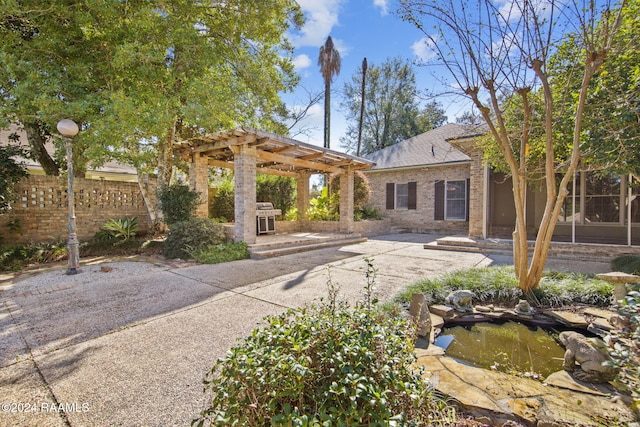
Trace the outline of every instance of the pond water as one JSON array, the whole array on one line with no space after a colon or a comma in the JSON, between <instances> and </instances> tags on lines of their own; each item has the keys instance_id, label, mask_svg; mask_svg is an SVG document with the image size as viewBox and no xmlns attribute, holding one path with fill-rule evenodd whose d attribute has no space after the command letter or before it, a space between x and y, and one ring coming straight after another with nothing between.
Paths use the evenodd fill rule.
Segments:
<instances>
[{"instance_id":1,"label":"pond water","mask_svg":"<svg viewBox=\"0 0 640 427\"><path fill-rule=\"evenodd\" d=\"M462 362L474 366L506 372L534 373L546 377L554 372L562 370L563 359L565 350L554 338L552 334L541 328L510 321L501 324L486 322L471 325L448 327L444 328L440 336L436 339L435 344L445 349L445 354Z\"/></svg>"}]
</instances>

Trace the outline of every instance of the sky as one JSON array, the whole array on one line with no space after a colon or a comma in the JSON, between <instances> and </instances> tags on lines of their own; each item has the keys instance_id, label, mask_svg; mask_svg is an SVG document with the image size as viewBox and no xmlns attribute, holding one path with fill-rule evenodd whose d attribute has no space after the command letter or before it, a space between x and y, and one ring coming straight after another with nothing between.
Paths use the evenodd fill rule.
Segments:
<instances>
[{"instance_id":1,"label":"sky","mask_svg":"<svg viewBox=\"0 0 640 427\"><path fill-rule=\"evenodd\" d=\"M290 33L290 38L295 48L294 61L301 80L297 90L292 94L282 95L288 106L304 105L308 100L307 92L316 93L324 91L324 85L317 62L319 50L330 34L340 54L342 61L341 71L332 83L330 148L340 151L345 151L339 141L346 131L345 111L341 111L340 105L342 88L354 75L366 57L369 66L380 65L388 58L398 57L411 61L428 59L429 51L421 33L412 24L402 21L396 13L397 5L394 0L298 0L307 20L300 31ZM300 125L312 131L307 135L292 135L295 139L317 145L323 146L323 114L324 104L322 100L312 108L307 120ZM414 67L418 90L438 94L446 91L434 75L431 68ZM440 96L435 99L441 103L450 122L470 108L458 98Z\"/></svg>"}]
</instances>

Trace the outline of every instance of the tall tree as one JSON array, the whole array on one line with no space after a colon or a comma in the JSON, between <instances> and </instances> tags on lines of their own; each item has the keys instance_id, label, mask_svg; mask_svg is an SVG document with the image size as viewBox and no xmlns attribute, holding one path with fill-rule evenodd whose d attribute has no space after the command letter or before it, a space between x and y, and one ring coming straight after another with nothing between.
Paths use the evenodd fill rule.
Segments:
<instances>
[{"instance_id":1,"label":"tall tree","mask_svg":"<svg viewBox=\"0 0 640 427\"><path fill-rule=\"evenodd\" d=\"M507 164L512 178L516 220L514 236L514 264L520 288L528 293L539 285L552 236L568 191L567 187L580 160L583 113L591 80L600 69L611 48L622 20L621 9L612 10L610 3L598 10L594 2L561 1L495 3L489 0L472 1L454 0L427 2L416 0L401 0L401 16L424 33L434 47L438 59L465 96L469 98L481 113ZM548 69L550 57L561 42L568 36L576 37L583 48L581 53L580 88L575 94L576 104L572 134L572 148L567 159L556 155L557 136L554 132L554 88L551 83ZM525 218L525 200L528 178L527 153L532 132L532 112L530 100L532 93L541 93L543 109L544 171L546 191L546 201L530 263ZM516 95L520 98L522 118L518 132L509 132L501 102L503 96ZM560 183L555 176L559 171L561 175Z\"/></svg>"},{"instance_id":2,"label":"tall tree","mask_svg":"<svg viewBox=\"0 0 640 427\"><path fill-rule=\"evenodd\" d=\"M290 27L301 25L303 16L296 1L257 2L249 0L232 0L221 2L196 2L181 0L139 2L105 1L101 2L37 0L2 2L0 7L0 121L22 123L28 130L31 124L38 125L38 135L51 135L59 118L72 118L81 125L81 132L74 140L74 157L81 168L90 160L94 166L113 158L158 172L159 186L167 185L171 171L172 143L177 139L236 126L245 125L281 132L287 130L279 121L286 111L278 93L290 90L298 81L292 65L292 48L284 34Z\"/></svg>"},{"instance_id":3,"label":"tall tree","mask_svg":"<svg viewBox=\"0 0 640 427\"><path fill-rule=\"evenodd\" d=\"M330 98L331 84L333 77L338 75L340 73L341 65L341 57L334 45L331 36L328 37L325 43L320 49L318 61L325 85L324 108L324 148L330 148Z\"/></svg>"},{"instance_id":4,"label":"tall tree","mask_svg":"<svg viewBox=\"0 0 640 427\"><path fill-rule=\"evenodd\" d=\"M379 66L373 65L368 66L365 88L365 103L363 117L360 154L365 155L381 149L439 126L447 120L439 103L433 101L424 105L420 104L413 68L409 62L397 57L388 59ZM342 106L345 110L348 124L345 136L340 139L349 152L356 153L359 139L359 117L361 110L363 69L359 68L348 82L344 83Z\"/></svg>"}]
</instances>

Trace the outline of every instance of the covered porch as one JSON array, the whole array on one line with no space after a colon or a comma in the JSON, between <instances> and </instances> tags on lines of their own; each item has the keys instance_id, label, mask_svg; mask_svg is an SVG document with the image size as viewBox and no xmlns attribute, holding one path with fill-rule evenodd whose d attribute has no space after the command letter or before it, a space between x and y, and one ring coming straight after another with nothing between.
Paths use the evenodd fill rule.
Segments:
<instances>
[{"instance_id":1,"label":"covered porch","mask_svg":"<svg viewBox=\"0 0 640 427\"><path fill-rule=\"evenodd\" d=\"M370 169L375 163L368 160L316 146L278 135L249 128L239 128L233 130L215 133L182 141L174 145L174 152L178 153L190 164L189 175L191 189L201 193L203 200L208 200L208 167L228 168L234 170L234 198L235 222L233 226L233 237L235 241L243 241L251 245L257 242L257 225L256 174L278 175L295 178L297 185L297 231L306 230L305 224L308 220L305 215L310 199L309 193L310 177L315 174L327 174L340 175L340 218L328 231L343 234L354 234L354 171ZM198 216L208 217L208 209L206 205L201 205L197 212Z\"/></svg>"}]
</instances>

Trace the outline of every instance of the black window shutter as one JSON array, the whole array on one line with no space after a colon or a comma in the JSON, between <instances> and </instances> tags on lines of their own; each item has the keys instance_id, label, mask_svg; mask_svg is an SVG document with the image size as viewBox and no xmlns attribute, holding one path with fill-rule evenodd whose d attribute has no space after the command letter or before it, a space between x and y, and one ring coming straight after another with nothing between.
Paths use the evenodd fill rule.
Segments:
<instances>
[{"instance_id":1,"label":"black window shutter","mask_svg":"<svg viewBox=\"0 0 640 427\"><path fill-rule=\"evenodd\" d=\"M434 220L444 220L445 200L445 182L440 180L435 182L435 192L434 215Z\"/></svg>"},{"instance_id":2,"label":"black window shutter","mask_svg":"<svg viewBox=\"0 0 640 427\"><path fill-rule=\"evenodd\" d=\"M409 182L408 185L408 209L413 209L413 210L417 209L417 182Z\"/></svg>"},{"instance_id":3,"label":"black window shutter","mask_svg":"<svg viewBox=\"0 0 640 427\"><path fill-rule=\"evenodd\" d=\"M387 183L386 186L386 209L389 210L393 210L395 206L395 184L393 183Z\"/></svg>"},{"instance_id":4,"label":"black window shutter","mask_svg":"<svg viewBox=\"0 0 640 427\"><path fill-rule=\"evenodd\" d=\"M469 210L470 204L470 180L469 177L466 181L466 221L469 221L469 214L470 208Z\"/></svg>"}]
</instances>

